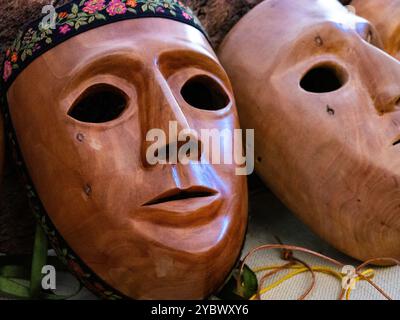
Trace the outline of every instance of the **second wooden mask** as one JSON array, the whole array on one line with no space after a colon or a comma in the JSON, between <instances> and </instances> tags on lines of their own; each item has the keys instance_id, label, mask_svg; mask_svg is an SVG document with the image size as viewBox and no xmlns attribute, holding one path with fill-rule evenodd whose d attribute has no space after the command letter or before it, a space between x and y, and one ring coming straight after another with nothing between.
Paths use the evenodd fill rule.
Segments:
<instances>
[{"instance_id":1,"label":"second wooden mask","mask_svg":"<svg viewBox=\"0 0 400 320\"><path fill-rule=\"evenodd\" d=\"M362 260L385 256L400 258L400 192L400 114L397 110L400 104L400 64L380 49L381 44L375 30L367 21L352 14L336 0L266 0L256 7L231 30L220 49L220 58L233 84L242 125L255 130L256 169L262 178L283 201L290 208L318 234L343 252Z\"/></svg>"}]
</instances>

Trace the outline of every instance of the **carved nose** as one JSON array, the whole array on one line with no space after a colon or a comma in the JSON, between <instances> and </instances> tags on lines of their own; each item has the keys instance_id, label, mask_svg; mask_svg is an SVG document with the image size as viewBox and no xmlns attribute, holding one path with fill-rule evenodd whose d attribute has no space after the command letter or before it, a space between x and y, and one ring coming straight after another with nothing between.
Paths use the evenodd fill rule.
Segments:
<instances>
[{"instance_id":1,"label":"carved nose","mask_svg":"<svg viewBox=\"0 0 400 320\"><path fill-rule=\"evenodd\" d=\"M163 156L167 162L175 164L179 162L179 158L180 152L185 152L186 156L191 158L191 160L198 160L200 157L201 144L195 132L190 126L188 121L181 107L178 103L168 83L160 73L156 72L152 93L153 95L146 111L146 122L144 125L145 131L144 135L146 138L150 131L156 129L163 133L164 143L158 143L159 147L154 153L154 157ZM148 154L147 152L154 142L146 139L143 144L144 148L143 153L145 166L150 164L147 158ZM188 141L192 147L187 150L183 146L188 146ZM197 146L197 153L192 152Z\"/></svg>"},{"instance_id":2,"label":"carved nose","mask_svg":"<svg viewBox=\"0 0 400 320\"><path fill-rule=\"evenodd\" d=\"M368 45L363 45L363 53L368 60L368 63L359 61L362 63L364 83L370 91L370 95L373 101L376 111L380 116L389 113L399 111L400 105L400 62L378 48Z\"/></svg>"},{"instance_id":3,"label":"carved nose","mask_svg":"<svg viewBox=\"0 0 400 320\"><path fill-rule=\"evenodd\" d=\"M382 115L393 112L400 111L400 89L398 85L391 85L393 86L388 85L384 90L384 91L378 94L375 100L375 106L379 114Z\"/></svg>"}]
</instances>

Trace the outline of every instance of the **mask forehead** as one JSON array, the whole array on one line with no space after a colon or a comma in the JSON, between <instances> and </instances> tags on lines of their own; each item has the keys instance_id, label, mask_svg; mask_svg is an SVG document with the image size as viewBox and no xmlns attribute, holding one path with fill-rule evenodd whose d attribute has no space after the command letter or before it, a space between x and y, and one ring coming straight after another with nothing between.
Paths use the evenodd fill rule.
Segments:
<instances>
[{"instance_id":1,"label":"mask forehead","mask_svg":"<svg viewBox=\"0 0 400 320\"><path fill-rule=\"evenodd\" d=\"M236 31L239 27L234 27L229 36L231 43L243 41L243 34L248 33L252 36L245 39L246 46L239 51L244 56L235 63L254 69L254 74L258 76L271 71L264 68L275 68L278 62L286 59L287 55L291 55L291 59L303 59L308 56L314 56L320 54L320 50L315 50L315 43L325 52L329 50L336 53L340 50L346 50L342 47L353 41L352 36L357 35L367 38L370 27L369 23L364 19L351 14L338 1L324 1L306 0L304 5L300 6L295 2L269 0L258 5L259 10L254 10L241 19L240 26L240 31ZM265 54L254 54L254 47ZM378 39L373 35L372 41L376 43ZM322 47L321 45L325 40L328 44ZM300 45L302 50L295 50ZM336 42L329 47L330 42ZM252 59L245 58L251 55ZM223 42L221 48L225 47ZM321 38L326 35L326 39Z\"/></svg>"},{"instance_id":2,"label":"mask forehead","mask_svg":"<svg viewBox=\"0 0 400 320\"><path fill-rule=\"evenodd\" d=\"M118 28L111 25L103 26L101 34L95 29L79 35L79 39L74 41L74 39L71 47L71 42L61 44L52 50L52 54L46 55L46 67L51 70L54 77L64 77L69 75L96 59L114 54L130 56L147 64L151 65L156 64L160 55L165 51L187 51L189 50L213 60L218 64L215 54L203 35L193 28L189 26L183 25L177 22L154 18L148 18L135 24L135 21L125 21L118 23ZM158 32L154 32L154 25L155 23L161 27ZM59 62L61 55L64 63ZM171 24L176 26L171 28Z\"/></svg>"}]
</instances>

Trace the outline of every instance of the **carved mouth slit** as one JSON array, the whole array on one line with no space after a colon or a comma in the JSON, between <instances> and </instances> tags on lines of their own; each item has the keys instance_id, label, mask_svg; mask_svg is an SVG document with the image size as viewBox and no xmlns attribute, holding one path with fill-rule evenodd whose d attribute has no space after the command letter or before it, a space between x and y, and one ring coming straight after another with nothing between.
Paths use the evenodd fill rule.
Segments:
<instances>
[{"instance_id":1,"label":"carved mouth slit","mask_svg":"<svg viewBox=\"0 0 400 320\"><path fill-rule=\"evenodd\" d=\"M196 198L200 198L213 196L218 192L214 191L191 191L181 190L171 195L167 195L159 197L148 202L143 205L146 206L155 205L157 204L169 202L189 199Z\"/></svg>"}]
</instances>

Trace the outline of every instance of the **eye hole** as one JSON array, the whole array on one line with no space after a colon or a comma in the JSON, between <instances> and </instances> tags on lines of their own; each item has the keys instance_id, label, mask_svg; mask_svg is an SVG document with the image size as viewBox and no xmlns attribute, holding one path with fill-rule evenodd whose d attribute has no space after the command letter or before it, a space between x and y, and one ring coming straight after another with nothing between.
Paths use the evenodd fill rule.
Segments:
<instances>
[{"instance_id":1,"label":"eye hole","mask_svg":"<svg viewBox=\"0 0 400 320\"><path fill-rule=\"evenodd\" d=\"M346 76L342 70L335 66L319 66L313 68L305 74L300 83L300 86L305 90L309 92L318 93L325 93L335 91L341 88L345 84L346 80Z\"/></svg>"},{"instance_id":2,"label":"eye hole","mask_svg":"<svg viewBox=\"0 0 400 320\"><path fill-rule=\"evenodd\" d=\"M185 101L190 105L198 109L216 111L225 108L229 104L230 100L224 89L214 80L208 76L200 75L201 76L196 76L187 81L181 90L181 94Z\"/></svg>"},{"instance_id":3,"label":"eye hole","mask_svg":"<svg viewBox=\"0 0 400 320\"><path fill-rule=\"evenodd\" d=\"M113 86L105 84L99 84L88 88L77 100L67 114L78 121L89 123L104 123L115 119L119 117L125 109L127 104L127 97L121 90Z\"/></svg>"}]
</instances>

